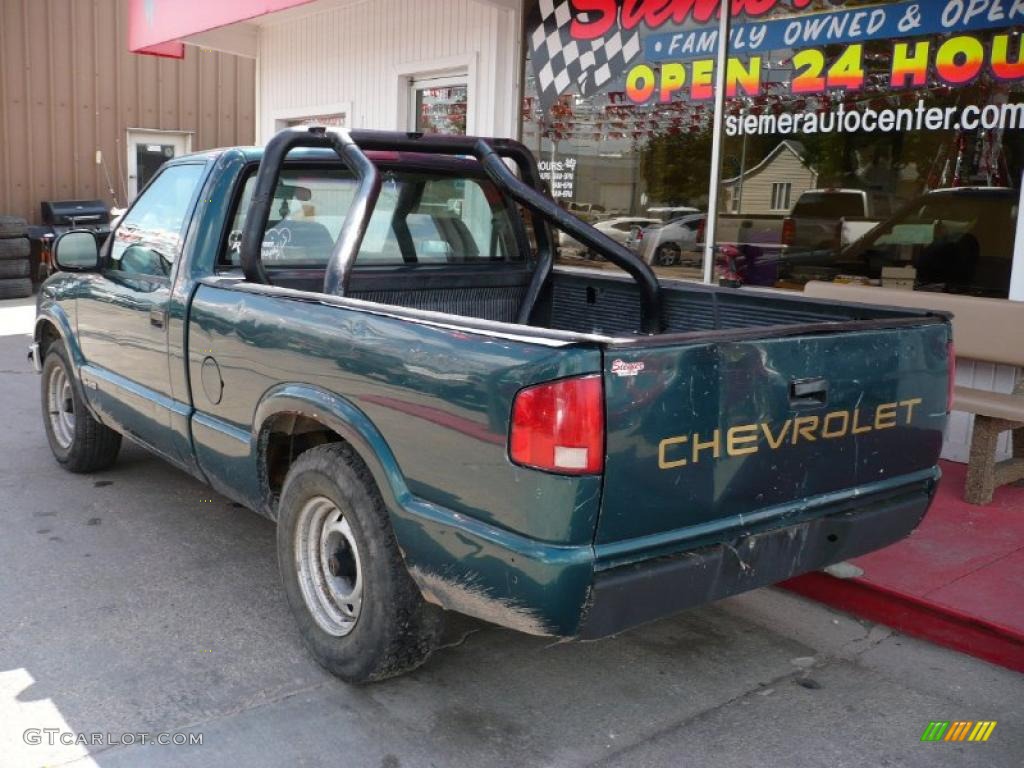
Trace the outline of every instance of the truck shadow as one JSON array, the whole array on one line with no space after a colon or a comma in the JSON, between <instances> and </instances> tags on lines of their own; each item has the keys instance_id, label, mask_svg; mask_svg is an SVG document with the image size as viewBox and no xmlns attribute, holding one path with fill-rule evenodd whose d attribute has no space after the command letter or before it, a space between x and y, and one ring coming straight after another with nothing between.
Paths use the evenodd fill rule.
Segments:
<instances>
[{"instance_id":1,"label":"truck shadow","mask_svg":"<svg viewBox=\"0 0 1024 768\"><path fill-rule=\"evenodd\" d=\"M716 606L702 608L594 643L563 643L522 635L452 614L445 644L422 668L402 678L364 687L350 687L327 674L306 654L278 584L273 524L235 505L161 461L129 445L114 469L94 476L68 475L41 460L46 444L30 445L0 471L7 482L17 476L37 491L23 494L8 510L8 532L0 548L9 565L0 584L6 641L0 644L0 671L13 681L0 698L0 721L16 709L51 713L23 727L54 727L76 733L203 732L203 747L88 746L84 765L114 766L231 758L224 749L253 728L264 728L268 746L256 756L255 764L292 764L304 754L330 754L354 742L361 758L351 764L388 764L387 759L453 765L525 763L578 764L600 759L610 749L638 740L791 671L790 658L808 654L806 647L769 633ZM38 765L83 757L79 747L59 752L22 744L19 764ZM292 738L296 728L305 733L301 749ZM312 728L326 717L334 726Z\"/></svg>"}]
</instances>

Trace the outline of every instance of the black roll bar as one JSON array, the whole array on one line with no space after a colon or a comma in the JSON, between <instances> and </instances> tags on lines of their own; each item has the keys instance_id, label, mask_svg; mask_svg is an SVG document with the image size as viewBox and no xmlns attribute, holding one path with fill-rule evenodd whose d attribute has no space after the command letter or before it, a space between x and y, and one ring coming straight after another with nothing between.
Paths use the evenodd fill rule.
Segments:
<instances>
[{"instance_id":1,"label":"black roll bar","mask_svg":"<svg viewBox=\"0 0 1024 768\"><path fill-rule=\"evenodd\" d=\"M476 147L479 141L487 141L500 156L512 160L519 170L526 185L533 189L539 197L543 197L541 179L532 153L521 143L505 139L479 139L475 137L367 130L352 131L352 139L364 150L388 151L448 155L469 155L481 160ZM529 324L532 311L551 273L554 261L554 241L548 222L537 211L530 209L537 248L537 256L534 267L534 273L522 303L517 313L517 323ZM515 179L513 174L506 168L508 175Z\"/></svg>"},{"instance_id":2,"label":"black roll bar","mask_svg":"<svg viewBox=\"0 0 1024 768\"><path fill-rule=\"evenodd\" d=\"M556 227L566 232L579 242L605 257L628 273L638 285L640 291L641 331L648 334L658 334L663 330L661 288L656 276L648 265L623 246L564 210L549 197L539 194L525 184L512 173L486 140L480 139L477 144L475 153L493 182L507 195L554 223Z\"/></svg>"},{"instance_id":3,"label":"black roll bar","mask_svg":"<svg viewBox=\"0 0 1024 768\"><path fill-rule=\"evenodd\" d=\"M638 283L641 296L641 331L653 335L662 331L661 289L656 277L648 265L626 248L567 212L542 192L542 184L534 155L522 144L514 140L380 131L352 131L351 137L363 150L384 150L456 155L471 155L481 162L490 179L506 194L531 211L539 251L537 268L519 315L519 322L525 324L550 273L553 263L553 247L549 224L553 224L624 270ZM516 177L501 158L511 159L519 168L522 179Z\"/></svg>"},{"instance_id":4,"label":"black roll bar","mask_svg":"<svg viewBox=\"0 0 1024 768\"><path fill-rule=\"evenodd\" d=\"M363 151L383 151L472 156L480 162L491 181L508 196L530 210L538 251L534 274L517 317L519 324L528 324L534 307L553 267L554 249L550 223L629 273L640 287L641 332L654 335L663 331L661 289L655 275L648 265L623 246L570 214L545 195L534 155L522 144L514 140L382 131L354 131L347 133L339 129L295 128L280 132L269 142L260 166L257 186L243 234L241 258L246 278L253 282L268 282L260 257L260 248L280 170L289 149L302 146L333 148L360 178L360 186L328 265L324 293L345 295L352 268L380 191L380 174ZM521 179L510 170L502 159L512 160L519 169Z\"/></svg>"},{"instance_id":5,"label":"black roll bar","mask_svg":"<svg viewBox=\"0 0 1024 768\"><path fill-rule=\"evenodd\" d=\"M262 245L277 185L287 154L294 148L331 148L359 179L359 186L328 264L323 292L343 295L349 273L358 253L381 189L381 173L344 129L318 126L306 127L300 126L281 130L268 142L259 166L256 183L242 235L240 261L246 280L267 285L270 281L262 262Z\"/></svg>"}]
</instances>

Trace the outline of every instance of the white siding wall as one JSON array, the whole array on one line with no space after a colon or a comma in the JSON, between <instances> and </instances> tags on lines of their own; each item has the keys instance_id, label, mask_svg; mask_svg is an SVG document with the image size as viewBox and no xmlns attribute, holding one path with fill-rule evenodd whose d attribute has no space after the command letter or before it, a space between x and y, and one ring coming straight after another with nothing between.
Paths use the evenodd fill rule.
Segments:
<instances>
[{"instance_id":1,"label":"white siding wall","mask_svg":"<svg viewBox=\"0 0 1024 768\"><path fill-rule=\"evenodd\" d=\"M344 103L351 103L350 128L407 129L408 76L416 73L439 72L456 68L469 69L469 133L514 137L518 130L521 13L478 0L369 0L344 7L325 10L310 16L268 25L261 30L259 77L260 115L258 141L266 141L275 129L275 115L285 109L316 109Z\"/></svg>"},{"instance_id":2,"label":"white siding wall","mask_svg":"<svg viewBox=\"0 0 1024 768\"><path fill-rule=\"evenodd\" d=\"M772 210L771 206L772 196L772 187L775 182L788 182L792 184L790 199L790 207L804 191L814 188L817 175L792 153L784 150L758 172L750 176L744 181L741 213L750 215L759 214L769 214L782 215L789 212ZM737 195L738 185L731 185L732 195Z\"/></svg>"}]
</instances>

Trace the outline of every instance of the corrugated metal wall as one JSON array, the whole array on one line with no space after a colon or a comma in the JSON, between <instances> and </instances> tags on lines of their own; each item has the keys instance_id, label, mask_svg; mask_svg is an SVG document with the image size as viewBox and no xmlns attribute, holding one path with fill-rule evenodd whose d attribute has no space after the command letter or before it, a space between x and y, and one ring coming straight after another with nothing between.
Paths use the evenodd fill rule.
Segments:
<instances>
[{"instance_id":1,"label":"corrugated metal wall","mask_svg":"<svg viewBox=\"0 0 1024 768\"><path fill-rule=\"evenodd\" d=\"M326 10L308 17L268 24L260 34L261 136L264 140L274 132L274 116L287 109L312 109L321 105L351 103L350 128L406 129L401 116L403 98L402 74L444 68L447 59L456 64L472 59L476 82L470 82L470 108L476 122L468 130L481 134L511 136L517 135L520 61L520 13L476 0L369 0L346 7Z\"/></svg>"},{"instance_id":2,"label":"corrugated metal wall","mask_svg":"<svg viewBox=\"0 0 1024 768\"><path fill-rule=\"evenodd\" d=\"M96 165L96 150L101 150L121 205L125 204L126 132L129 127L193 132L192 150L254 142L255 117L255 61L189 47L183 61L131 54L127 48L125 0L0 0L0 213L16 214L38 222L39 202L49 199L99 198L111 202L102 168Z\"/></svg>"}]
</instances>

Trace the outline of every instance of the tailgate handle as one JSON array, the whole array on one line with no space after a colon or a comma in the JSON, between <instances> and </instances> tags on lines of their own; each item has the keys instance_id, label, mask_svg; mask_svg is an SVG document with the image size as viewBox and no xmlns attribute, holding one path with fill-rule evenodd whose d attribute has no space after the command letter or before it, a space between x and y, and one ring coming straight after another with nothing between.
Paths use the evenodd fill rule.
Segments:
<instances>
[{"instance_id":1,"label":"tailgate handle","mask_svg":"<svg viewBox=\"0 0 1024 768\"><path fill-rule=\"evenodd\" d=\"M822 378L804 379L792 381L790 385L790 402L792 406L818 406L827 404L828 394L828 381Z\"/></svg>"}]
</instances>

